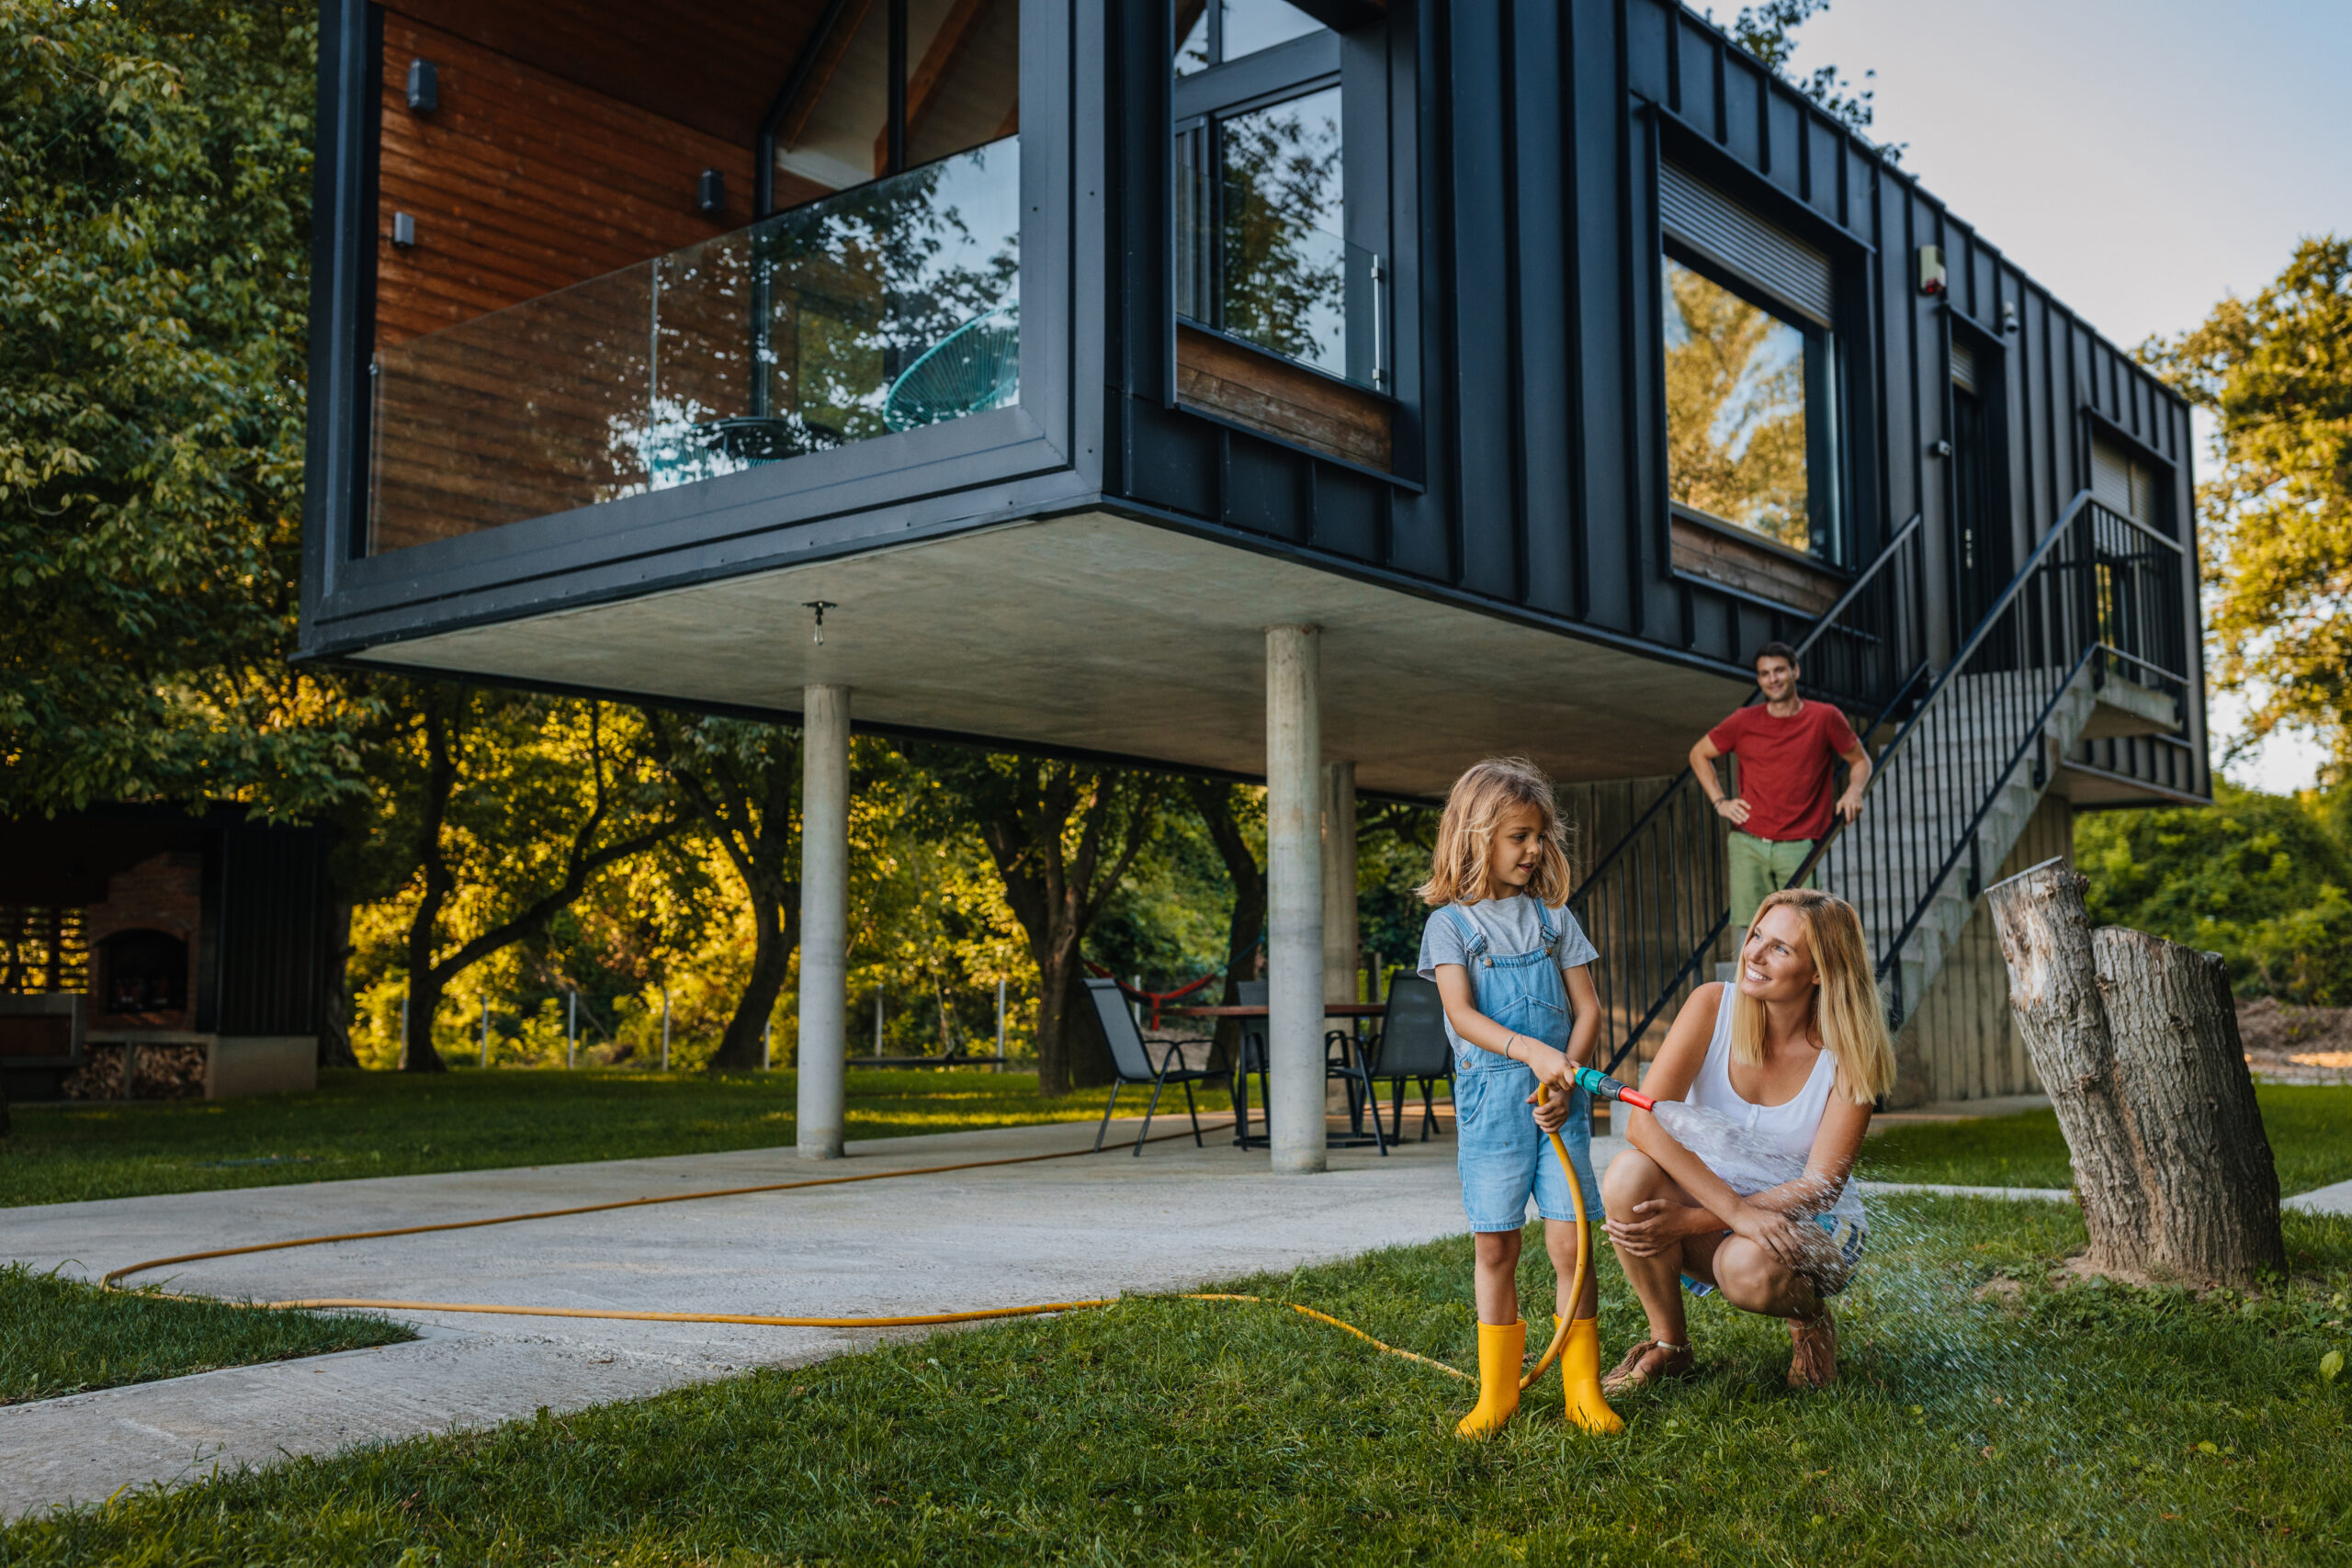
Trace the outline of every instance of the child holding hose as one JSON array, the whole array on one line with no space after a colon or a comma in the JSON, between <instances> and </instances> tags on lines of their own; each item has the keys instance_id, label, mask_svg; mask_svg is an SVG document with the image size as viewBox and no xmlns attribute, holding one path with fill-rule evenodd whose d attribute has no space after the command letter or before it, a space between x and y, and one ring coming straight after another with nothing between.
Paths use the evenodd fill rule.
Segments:
<instances>
[{"instance_id":1,"label":"child holding hose","mask_svg":"<svg viewBox=\"0 0 2352 1568\"><path fill-rule=\"evenodd\" d=\"M1499 1429L1518 1406L1526 1336L1515 1283L1527 1202L1535 1200L1558 1281L1557 1310L1569 1320L1561 1357L1568 1416L1590 1431L1623 1429L1600 1392L1595 1284L1589 1266L1580 1293L1569 1299L1579 1251L1591 1258L1591 1226L1577 1234L1578 1208L1550 1142L1555 1133L1566 1145L1587 1215L1600 1212L1589 1152L1589 1100L1571 1074L1593 1051L1599 1025L1598 998L1587 967L1598 953L1564 906L1570 882L1560 819L1549 779L1523 759L1489 759L1470 768L1453 784L1439 827L1430 878L1417 893L1435 909L1425 928L1418 969L1438 986L1454 1053L1459 1171L1475 1247L1480 1397L1456 1431L1470 1438Z\"/></svg>"}]
</instances>

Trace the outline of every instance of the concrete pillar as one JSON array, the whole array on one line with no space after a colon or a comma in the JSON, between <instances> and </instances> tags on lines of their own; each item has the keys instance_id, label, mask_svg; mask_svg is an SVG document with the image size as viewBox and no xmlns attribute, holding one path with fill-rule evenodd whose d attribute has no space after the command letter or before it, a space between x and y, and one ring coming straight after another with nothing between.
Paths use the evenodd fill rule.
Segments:
<instances>
[{"instance_id":1,"label":"concrete pillar","mask_svg":"<svg viewBox=\"0 0 2352 1568\"><path fill-rule=\"evenodd\" d=\"M1273 1168L1277 1173L1317 1173L1327 1167L1323 1081L1323 911L1318 627L1288 625L1267 629L1267 795L1269 898L1269 1121Z\"/></svg>"},{"instance_id":2,"label":"concrete pillar","mask_svg":"<svg viewBox=\"0 0 2352 1568\"><path fill-rule=\"evenodd\" d=\"M846 961L849 687L811 684L804 688L801 903L798 1022L797 1151L803 1158L830 1159L843 1155L846 1032Z\"/></svg>"},{"instance_id":3,"label":"concrete pillar","mask_svg":"<svg viewBox=\"0 0 2352 1568\"><path fill-rule=\"evenodd\" d=\"M1326 761L1322 767L1322 965L1324 999L1328 1003L1351 1003L1358 1000L1359 938L1357 896L1355 763L1351 761ZM1346 1083L1332 1078L1326 1083L1326 1111L1344 1114L1348 1108ZM1327 1019L1326 1028L1352 1032L1354 1021L1342 1018Z\"/></svg>"}]
</instances>

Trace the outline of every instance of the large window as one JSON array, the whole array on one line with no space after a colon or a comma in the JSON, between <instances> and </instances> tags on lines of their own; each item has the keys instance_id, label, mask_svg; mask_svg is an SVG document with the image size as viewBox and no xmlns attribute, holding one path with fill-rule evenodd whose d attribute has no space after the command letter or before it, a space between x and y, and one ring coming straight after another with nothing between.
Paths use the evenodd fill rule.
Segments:
<instances>
[{"instance_id":1,"label":"large window","mask_svg":"<svg viewBox=\"0 0 2352 1568\"><path fill-rule=\"evenodd\" d=\"M1335 35L1281 0L1211 0L1177 9L1179 94L1174 146L1176 200L1176 310L1184 319L1329 373L1374 386L1384 382L1378 317L1383 269L1373 248L1351 242L1339 51Z\"/></svg>"},{"instance_id":2,"label":"large window","mask_svg":"<svg viewBox=\"0 0 2352 1568\"><path fill-rule=\"evenodd\" d=\"M1836 340L1826 325L1832 301L1827 260L1669 169L1661 194L1668 241L1661 277L1668 491L1675 507L1830 562L1840 558Z\"/></svg>"}]
</instances>

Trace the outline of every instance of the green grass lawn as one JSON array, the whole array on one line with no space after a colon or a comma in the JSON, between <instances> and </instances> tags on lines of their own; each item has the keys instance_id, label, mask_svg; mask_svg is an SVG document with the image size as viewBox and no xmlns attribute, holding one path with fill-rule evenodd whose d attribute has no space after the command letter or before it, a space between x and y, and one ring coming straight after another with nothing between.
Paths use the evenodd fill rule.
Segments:
<instances>
[{"instance_id":1,"label":"green grass lawn","mask_svg":"<svg viewBox=\"0 0 2352 1568\"><path fill-rule=\"evenodd\" d=\"M2044 1110L1971 1122L1894 1125L1866 1143L1859 1172L1865 1179L1992 1186L2064 1188L2073 1181L2068 1154L2053 1111ZM2256 1094L2284 1196L2352 1179L2352 1087L2259 1084Z\"/></svg>"},{"instance_id":2,"label":"green grass lawn","mask_svg":"<svg viewBox=\"0 0 2352 1568\"><path fill-rule=\"evenodd\" d=\"M243 1364L283 1359L413 1339L409 1328L369 1315L256 1311L211 1301L175 1299L146 1292L101 1292L92 1286L15 1264L0 1264L0 1405Z\"/></svg>"},{"instance_id":3,"label":"green grass lawn","mask_svg":"<svg viewBox=\"0 0 2352 1568\"><path fill-rule=\"evenodd\" d=\"M1564 1425L1555 1382L1496 1441L1464 1445L1450 1435L1466 1387L1273 1308L1135 1298L1112 1310L900 1342L870 1352L471 1435L415 1439L19 1523L0 1533L0 1562L434 1563L1589 1562L2342 1562L2352 1551L2352 1376L2324 1379L2323 1356L2352 1345L2352 1221L2290 1217L2298 1280L2252 1297L2048 1285L2047 1266L2083 1240L2077 1216L2060 1205L1910 1198L1883 1204L1870 1259L1843 1309L1846 1379L1821 1394L1785 1390L1786 1334L1708 1302L1694 1315L1702 1375L1622 1401L1629 1432L1597 1440ZM1390 1341L1466 1364L1473 1346L1467 1244L1460 1238L1236 1285L1328 1307ZM1618 1274L1604 1263L1604 1341L1612 1359L1639 1331ZM1522 1286L1549 1294L1541 1247L1531 1245ZM1981 1288L1999 1273L2019 1281L2005 1295Z\"/></svg>"},{"instance_id":4,"label":"green grass lawn","mask_svg":"<svg viewBox=\"0 0 2352 1568\"><path fill-rule=\"evenodd\" d=\"M797 1087L792 1072L711 1077L697 1073L497 1070L428 1076L324 1070L315 1093L214 1101L15 1107L13 1137L0 1141L0 1206L313 1181L792 1145ZM1085 1090L1054 1100L1038 1096L1034 1075L966 1070L853 1070L847 1077L848 1136L860 1139L1100 1118L1108 1089ZM1141 1112L1149 1094L1122 1093L1120 1111ZM1222 1092L1203 1096L1203 1111L1227 1110Z\"/></svg>"}]
</instances>

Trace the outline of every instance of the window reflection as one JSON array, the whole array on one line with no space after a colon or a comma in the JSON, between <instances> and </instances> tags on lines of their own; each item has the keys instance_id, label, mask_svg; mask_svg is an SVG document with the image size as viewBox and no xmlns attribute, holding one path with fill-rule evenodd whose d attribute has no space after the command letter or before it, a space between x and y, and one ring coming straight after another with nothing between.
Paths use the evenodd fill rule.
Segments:
<instances>
[{"instance_id":1,"label":"window reflection","mask_svg":"<svg viewBox=\"0 0 2352 1568\"><path fill-rule=\"evenodd\" d=\"M1222 327L1274 352L1341 374L1346 374L1347 246L1344 241L1340 92L1336 86L1263 109L1228 117L1221 122L1222 226Z\"/></svg>"},{"instance_id":2,"label":"window reflection","mask_svg":"<svg viewBox=\"0 0 2352 1568\"><path fill-rule=\"evenodd\" d=\"M1665 368L1669 495L1674 503L1755 532L1795 550L1827 554L1830 541L1815 524L1808 434L1808 387L1826 387L1826 336L1791 322L1670 256L1664 262Z\"/></svg>"}]
</instances>

